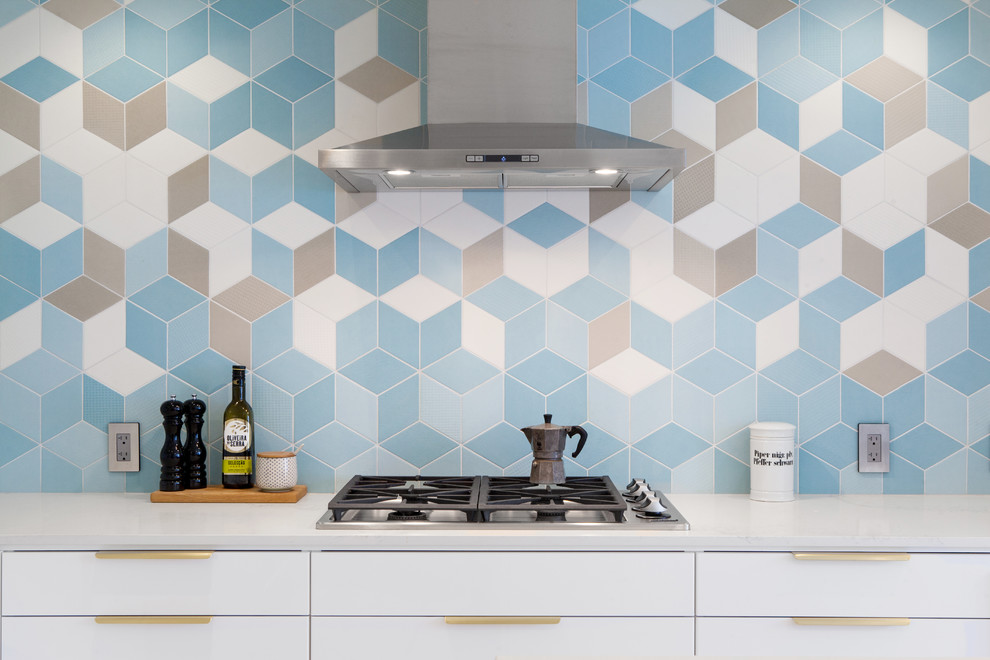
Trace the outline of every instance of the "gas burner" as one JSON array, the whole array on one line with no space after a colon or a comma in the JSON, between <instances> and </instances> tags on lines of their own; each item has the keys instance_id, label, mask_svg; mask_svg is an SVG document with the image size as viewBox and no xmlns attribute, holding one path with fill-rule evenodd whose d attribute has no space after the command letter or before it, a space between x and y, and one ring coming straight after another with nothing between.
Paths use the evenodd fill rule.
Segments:
<instances>
[{"instance_id":1,"label":"gas burner","mask_svg":"<svg viewBox=\"0 0 990 660\"><path fill-rule=\"evenodd\" d=\"M566 513L563 511L537 511L536 516L536 522L561 522L566 520Z\"/></svg>"},{"instance_id":2,"label":"gas burner","mask_svg":"<svg viewBox=\"0 0 990 660\"><path fill-rule=\"evenodd\" d=\"M648 512L644 511L636 513L636 517L640 519L647 520L652 520L657 521L662 520L666 520L671 518L670 514L664 512L656 513Z\"/></svg>"},{"instance_id":3,"label":"gas burner","mask_svg":"<svg viewBox=\"0 0 990 660\"><path fill-rule=\"evenodd\" d=\"M428 520L427 514L418 510L393 510L388 513L387 520L392 521L424 521Z\"/></svg>"},{"instance_id":4,"label":"gas burner","mask_svg":"<svg viewBox=\"0 0 990 660\"><path fill-rule=\"evenodd\" d=\"M401 493L418 494L426 494L443 490L436 486L432 485L427 481L420 479L414 480L408 480L403 483L388 487L387 489Z\"/></svg>"}]
</instances>

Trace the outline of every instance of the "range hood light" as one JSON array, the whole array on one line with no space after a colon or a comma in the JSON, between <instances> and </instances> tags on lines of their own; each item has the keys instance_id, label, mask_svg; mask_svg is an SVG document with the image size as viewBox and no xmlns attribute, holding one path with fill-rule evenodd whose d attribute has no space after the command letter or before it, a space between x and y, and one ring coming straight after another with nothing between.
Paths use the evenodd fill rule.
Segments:
<instances>
[{"instance_id":1,"label":"range hood light","mask_svg":"<svg viewBox=\"0 0 990 660\"><path fill-rule=\"evenodd\" d=\"M604 168L600 169L593 170L594 174L605 175L613 175L618 173L618 170L609 168Z\"/></svg>"},{"instance_id":2,"label":"range hood light","mask_svg":"<svg viewBox=\"0 0 990 660\"><path fill-rule=\"evenodd\" d=\"M411 170L397 169L389 170L388 169L387 174L395 176L403 176L411 174Z\"/></svg>"}]
</instances>

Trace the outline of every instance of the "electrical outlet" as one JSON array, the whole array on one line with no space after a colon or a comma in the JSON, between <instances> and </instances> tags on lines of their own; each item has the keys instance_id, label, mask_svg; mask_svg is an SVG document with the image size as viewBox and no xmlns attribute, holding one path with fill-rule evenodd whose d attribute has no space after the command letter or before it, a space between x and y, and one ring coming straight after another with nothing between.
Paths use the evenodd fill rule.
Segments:
<instances>
[{"instance_id":1,"label":"electrical outlet","mask_svg":"<svg viewBox=\"0 0 990 660\"><path fill-rule=\"evenodd\" d=\"M139 423L108 423L108 470L115 472L139 472L140 446Z\"/></svg>"},{"instance_id":2,"label":"electrical outlet","mask_svg":"<svg viewBox=\"0 0 990 660\"><path fill-rule=\"evenodd\" d=\"M889 424L867 423L860 423L858 427L859 449L859 472L890 472L890 445Z\"/></svg>"}]
</instances>

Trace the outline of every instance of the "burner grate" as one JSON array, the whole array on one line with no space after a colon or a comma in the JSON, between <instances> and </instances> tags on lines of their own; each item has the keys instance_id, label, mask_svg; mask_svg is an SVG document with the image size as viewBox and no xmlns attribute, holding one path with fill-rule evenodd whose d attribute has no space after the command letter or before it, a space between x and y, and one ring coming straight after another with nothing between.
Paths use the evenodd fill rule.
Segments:
<instances>
[{"instance_id":1,"label":"burner grate","mask_svg":"<svg viewBox=\"0 0 990 660\"><path fill-rule=\"evenodd\" d=\"M479 507L483 520L488 521L494 512L519 510L535 511L539 520L563 519L568 511L598 511L611 516L615 522L622 522L627 504L608 476L597 477L567 477L564 484L546 485L534 485L526 477L482 477Z\"/></svg>"},{"instance_id":2,"label":"burner grate","mask_svg":"<svg viewBox=\"0 0 990 660\"><path fill-rule=\"evenodd\" d=\"M482 477L369 476L355 475L331 501L327 507L333 512L334 521L341 521L348 511L359 510L382 510L400 512L397 518L422 519L414 513L433 510L464 511L469 521L475 521L477 512L478 483Z\"/></svg>"}]
</instances>

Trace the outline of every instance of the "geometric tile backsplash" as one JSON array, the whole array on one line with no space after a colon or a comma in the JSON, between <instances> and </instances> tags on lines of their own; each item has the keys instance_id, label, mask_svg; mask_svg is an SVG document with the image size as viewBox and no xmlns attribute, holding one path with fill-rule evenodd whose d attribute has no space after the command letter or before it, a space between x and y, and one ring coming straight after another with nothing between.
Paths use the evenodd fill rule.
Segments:
<instances>
[{"instance_id":1,"label":"geometric tile backsplash","mask_svg":"<svg viewBox=\"0 0 990 660\"><path fill-rule=\"evenodd\" d=\"M594 126L687 149L689 167L661 193L578 191L343 193L315 166L317 150L420 124L427 108L426 0L5 0L0 6L0 491L146 491L156 489L163 433L158 406L170 394L207 400L211 482L218 481L217 443L232 363L247 364L260 450L302 445L299 479L315 491L331 491L355 473L527 474L528 445L518 429L552 412L557 423L585 425L589 443L567 472L645 477L669 492L747 492L748 423L785 420L798 425L798 485L803 493L990 493L990 0L760 0L578 0L578 117ZM857 473L855 425L889 421L893 438L890 474ZM110 474L106 466L107 422L141 422L142 471Z\"/></svg>"}]
</instances>

